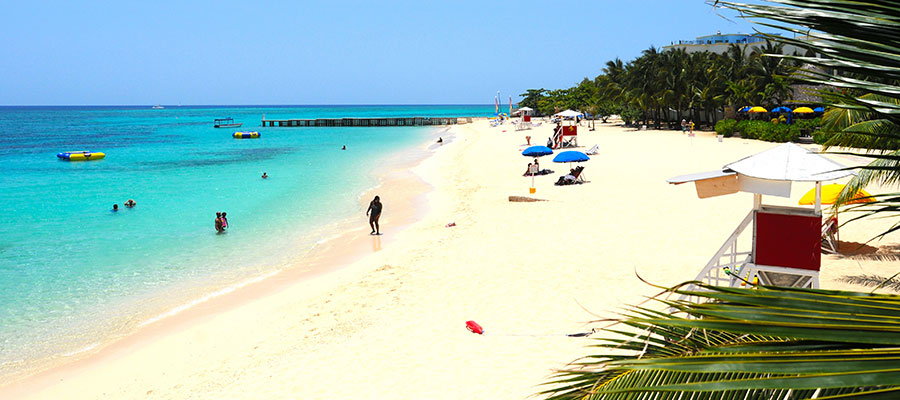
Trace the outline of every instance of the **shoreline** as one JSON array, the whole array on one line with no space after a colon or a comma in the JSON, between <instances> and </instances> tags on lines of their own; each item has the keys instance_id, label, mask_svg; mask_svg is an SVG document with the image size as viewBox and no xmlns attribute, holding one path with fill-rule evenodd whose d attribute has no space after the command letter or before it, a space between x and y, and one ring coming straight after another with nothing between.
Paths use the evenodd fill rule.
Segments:
<instances>
[{"instance_id":1,"label":"shoreline","mask_svg":"<svg viewBox=\"0 0 900 400\"><path fill-rule=\"evenodd\" d=\"M10 394L21 395L60 377L70 376L93 365L125 353L130 349L203 320L282 290L299 282L313 281L334 273L357 260L379 251L386 245L394 241L397 233L406 229L427 211L427 206L422 200L433 187L409 171L436 153L431 144L439 134L446 134L448 127L435 127L428 129L425 141L388 157L400 157L400 161L389 161L373 170L375 185L358 193L359 211L364 217L349 217L334 224L311 231L310 236L325 236L311 247L287 257L287 261L276 269L237 281L214 280L202 288L193 286L194 295L160 313L146 313L150 317L135 325L134 329L123 334L113 334L101 341L92 343L84 347L42 359L34 368L13 372L2 377L6 381L0 381L0 397ZM382 218L381 225L389 224L390 233L374 236L364 232L368 227L364 212L371 194L381 190L403 194L398 197L391 197L391 209ZM360 228L360 223L365 224L365 228Z\"/></svg>"},{"instance_id":2,"label":"shoreline","mask_svg":"<svg viewBox=\"0 0 900 400\"><path fill-rule=\"evenodd\" d=\"M520 156L527 134L539 144L551 127L516 133L509 126L490 128L485 120L473 124L454 127L443 147L410 170L434 188L421 193L423 217L395 234L390 245L377 250L375 238L363 231L356 241L368 254L328 273L285 285L232 308L199 305L198 317L148 340L143 340L80 369L54 376L20 394L29 398L334 398L357 397L416 399L502 398L523 399L541 391L553 372L590 353L591 340L564 336L591 328L592 322L660 291L635 276L664 287L693 279L751 207L752 195L745 193L700 200L693 189L665 183L671 176L713 168L778 145L735 138L718 143L714 135L701 132L692 140L676 131L638 132L615 126L599 125L596 132L579 133L579 143L584 150L598 143L602 151L585 164L585 185L554 186L557 177L569 165L541 162L558 173L534 178L538 202L509 202L508 196L528 196L531 179L521 175L530 159ZM892 263L829 255L822 257L822 288L860 290L840 282L840 275L855 272L886 273ZM862 241L887 222L874 220L842 227L842 241ZM790 199L766 198L766 203L793 205L810 186L797 185ZM384 197L388 188L375 187L385 200L385 218L402 206ZM464 328L468 319L483 325L486 334L477 336Z\"/></svg>"}]
</instances>

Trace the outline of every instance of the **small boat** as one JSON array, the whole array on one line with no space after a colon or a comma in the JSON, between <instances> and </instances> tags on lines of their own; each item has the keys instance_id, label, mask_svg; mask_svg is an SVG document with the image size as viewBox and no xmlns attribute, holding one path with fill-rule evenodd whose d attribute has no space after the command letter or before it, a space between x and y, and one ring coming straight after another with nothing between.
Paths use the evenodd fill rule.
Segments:
<instances>
[{"instance_id":1,"label":"small boat","mask_svg":"<svg viewBox=\"0 0 900 400\"><path fill-rule=\"evenodd\" d=\"M152 109L164 109L164 107L158 104L154 106L153 105Z\"/></svg>"},{"instance_id":2,"label":"small boat","mask_svg":"<svg viewBox=\"0 0 900 400\"><path fill-rule=\"evenodd\" d=\"M57 157L62 160L69 161L82 161L97 160L105 158L105 154L101 152L79 151L69 151L67 152L62 152L57 154Z\"/></svg>"},{"instance_id":3,"label":"small boat","mask_svg":"<svg viewBox=\"0 0 900 400\"><path fill-rule=\"evenodd\" d=\"M236 139L256 139L260 137L259 133L255 131L251 132L235 132L232 136Z\"/></svg>"},{"instance_id":4,"label":"small boat","mask_svg":"<svg viewBox=\"0 0 900 400\"><path fill-rule=\"evenodd\" d=\"M243 126L242 125L242 123L235 123L233 119L233 118L228 117L230 118L216 119L214 121L214 128L239 127Z\"/></svg>"}]
</instances>

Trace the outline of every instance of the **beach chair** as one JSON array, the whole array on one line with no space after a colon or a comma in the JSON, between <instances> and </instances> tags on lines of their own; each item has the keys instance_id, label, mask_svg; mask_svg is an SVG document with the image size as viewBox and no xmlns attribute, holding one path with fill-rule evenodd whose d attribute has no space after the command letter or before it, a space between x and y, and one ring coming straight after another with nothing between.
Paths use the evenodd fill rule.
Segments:
<instances>
[{"instance_id":1,"label":"beach chair","mask_svg":"<svg viewBox=\"0 0 900 400\"><path fill-rule=\"evenodd\" d=\"M838 254L838 221L836 216L830 216L822 225L822 252L829 254Z\"/></svg>"},{"instance_id":2,"label":"beach chair","mask_svg":"<svg viewBox=\"0 0 900 400\"><path fill-rule=\"evenodd\" d=\"M596 144L588 150L585 154L590 155L594 155L599 154L600 150L599 145Z\"/></svg>"},{"instance_id":3,"label":"beach chair","mask_svg":"<svg viewBox=\"0 0 900 400\"><path fill-rule=\"evenodd\" d=\"M585 183L585 180L582 173L585 167L583 166L577 166L574 170L574 175L576 179L575 183Z\"/></svg>"}]
</instances>

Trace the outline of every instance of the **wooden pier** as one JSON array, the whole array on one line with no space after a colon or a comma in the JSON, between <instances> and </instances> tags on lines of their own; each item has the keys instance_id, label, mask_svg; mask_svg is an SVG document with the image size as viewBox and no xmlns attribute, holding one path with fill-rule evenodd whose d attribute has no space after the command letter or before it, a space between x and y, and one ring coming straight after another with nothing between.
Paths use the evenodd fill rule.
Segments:
<instances>
[{"instance_id":1,"label":"wooden pier","mask_svg":"<svg viewBox=\"0 0 900 400\"><path fill-rule=\"evenodd\" d=\"M262 127L385 127L408 126L428 126L455 125L461 123L471 123L473 118L445 117L401 117L379 118L337 118L315 119L286 119L270 120L263 117L262 122Z\"/></svg>"}]
</instances>

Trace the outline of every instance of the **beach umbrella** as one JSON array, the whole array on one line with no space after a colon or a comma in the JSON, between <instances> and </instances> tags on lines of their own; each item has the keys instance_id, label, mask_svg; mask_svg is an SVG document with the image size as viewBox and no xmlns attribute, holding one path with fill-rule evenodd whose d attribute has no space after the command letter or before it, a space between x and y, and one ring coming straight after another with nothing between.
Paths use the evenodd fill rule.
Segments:
<instances>
[{"instance_id":1,"label":"beach umbrella","mask_svg":"<svg viewBox=\"0 0 900 400\"><path fill-rule=\"evenodd\" d=\"M563 163L567 162L570 163L569 169L571 169L571 162L580 162L589 161L590 158L585 154L581 152L577 151L565 151L558 154L554 157L553 162L559 163Z\"/></svg>"},{"instance_id":2,"label":"beach umbrella","mask_svg":"<svg viewBox=\"0 0 900 400\"><path fill-rule=\"evenodd\" d=\"M754 106L748 110L748 112L753 113L763 113L768 112L766 109L760 106Z\"/></svg>"},{"instance_id":3,"label":"beach umbrella","mask_svg":"<svg viewBox=\"0 0 900 400\"><path fill-rule=\"evenodd\" d=\"M523 156L530 157L541 157L546 155L553 154L553 150L548 147L544 146L532 146L525 149L522 153ZM533 194L534 191L534 174L532 171L532 183L531 188Z\"/></svg>"},{"instance_id":4,"label":"beach umbrella","mask_svg":"<svg viewBox=\"0 0 900 400\"><path fill-rule=\"evenodd\" d=\"M553 162L561 163L566 162L579 162L588 161L590 158L585 154L581 152L577 151L565 151L558 154L554 157Z\"/></svg>"},{"instance_id":5,"label":"beach umbrella","mask_svg":"<svg viewBox=\"0 0 900 400\"><path fill-rule=\"evenodd\" d=\"M819 107L814 108L813 111L816 113L823 113L825 111L824 107L819 106Z\"/></svg>"},{"instance_id":6,"label":"beach umbrella","mask_svg":"<svg viewBox=\"0 0 900 400\"><path fill-rule=\"evenodd\" d=\"M823 185L821 189L821 204L834 204L840 194L846 185L844 184L831 184L827 185ZM854 199L847 204L875 202L875 200L869 193L861 189L853 196ZM815 187L809 191L799 200L798 204L803 205L813 205L815 201Z\"/></svg>"},{"instance_id":7,"label":"beach umbrella","mask_svg":"<svg viewBox=\"0 0 900 400\"><path fill-rule=\"evenodd\" d=\"M803 114L814 113L814 110L808 107L799 107L792 112L794 113L798 113Z\"/></svg>"},{"instance_id":8,"label":"beach umbrella","mask_svg":"<svg viewBox=\"0 0 900 400\"><path fill-rule=\"evenodd\" d=\"M737 112L742 113L748 112L751 108L750 106L745 106L737 111Z\"/></svg>"},{"instance_id":9,"label":"beach umbrella","mask_svg":"<svg viewBox=\"0 0 900 400\"><path fill-rule=\"evenodd\" d=\"M782 106L780 106L771 110L772 112L781 113L790 113L792 110L790 108Z\"/></svg>"},{"instance_id":10,"label":"beach umbrella","mask_svg":"<svg viewBox=\"0 0 900 400\"><path fill-rule=\"evenodd\" d=\"M553 150L548 147L544 146L532 146L525 149L522 153L523 156L530 157L539 157L551 154L553 154Z\"/></svg>"}]
</instances>

